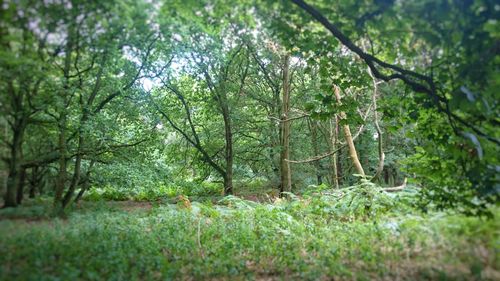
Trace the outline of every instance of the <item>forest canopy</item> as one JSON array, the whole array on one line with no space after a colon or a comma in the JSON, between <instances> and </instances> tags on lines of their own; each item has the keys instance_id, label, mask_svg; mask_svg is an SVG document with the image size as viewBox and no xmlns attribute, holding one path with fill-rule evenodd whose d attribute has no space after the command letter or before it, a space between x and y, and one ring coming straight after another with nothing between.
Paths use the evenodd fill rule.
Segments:
<instances>
[{"instance_id":1,"label":"forest canopy","mask_svg":"<svg viewBox=\"0 0 500 281\"><path fill-rule=\"evenodd\" d=\"M223 182L223 194L233 194L233 181L261 179L281 192L324 184L337 188L355 183L359 174L381 185L395 186L407 179L422 195L425 202L433 202L439 207L456 207L473 212L498 199L498 84L498 6L492 1L342 1L338 3L293 1L239 1L236 6L227 1L3 1L1 30L2 112L2 148L6 181L5 206L21 205L24 192L35 193L46 185L56 204L68 205L78 193L103 185L132 188L142 185L147 189L174 181Z\"/></svg>"},{"instance_id":2,"label":"forest canopy","mask_svg":"<svg viewBox=\"0 0 500 281\"><path fill-rule=\"evenodd\" d=\"M251 206L262 203L287 205L295 220L300 212L294 202L311 202L342 212L332 217L339 220L372 219L404 205L407 213L446 212L469 216L494 218L500 194L499 129L500 4L493 0L342 0L338 1L318 0L112 0L100 1L78 0L0 0L0 148L2 181L0 202L10 215L38 205L44 216L65 216L87 203L98 201L153 202L182 205L189 209L196 200L210 214L212 205Z\"/></svg>"}]
</instances>

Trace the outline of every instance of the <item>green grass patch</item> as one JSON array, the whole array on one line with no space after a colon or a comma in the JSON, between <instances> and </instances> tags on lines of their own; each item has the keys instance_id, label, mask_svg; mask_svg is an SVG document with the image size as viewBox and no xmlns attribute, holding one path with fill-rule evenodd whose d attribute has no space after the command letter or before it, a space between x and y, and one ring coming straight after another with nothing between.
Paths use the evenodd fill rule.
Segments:
<instances>
[{"instance_id":1,"label":"green grass patch","mask_svg":"<svg viewBox=\"0 0 500 281\"><path fill-rule=\"evenodd\" d=\"M237 197L226 197L217 204L192 202L190 206L159 203L128 208L125 201L122 205L106 202L76 206L66 219L50 218L35 221L23 220L0 220L0 280L119 280L220 279L227 280L262 279L329 280L333 278L340 280L497 280L500 266L498 258L500 221L496 219L486 220L442 213L422 214L401 211L401 206L386 206L378 193L373 194L374 198L368 210L364 201L357 197L370 191L362 190L349 195L346 189L341 199L339 194L311 194L267 204L244 200ZM359 212L355 206L341 206L350 200L359 204Z\"/></svg>"}]
</instances>

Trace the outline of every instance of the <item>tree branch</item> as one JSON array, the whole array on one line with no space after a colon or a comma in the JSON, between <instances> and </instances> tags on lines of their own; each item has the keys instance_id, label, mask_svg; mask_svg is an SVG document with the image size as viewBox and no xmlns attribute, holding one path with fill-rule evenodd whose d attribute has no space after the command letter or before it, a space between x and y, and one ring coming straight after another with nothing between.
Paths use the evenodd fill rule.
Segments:
<instances>
[{"instance_id":1,"label":"tree branch","mask_svg":"<svg viewBox=\"0 0 500 281\"><path fill-rule=\"evenodd\" d=\"M343 45L363 59L370 69L375 77L387 82L396 79L400 79L414 91L427 94L434 102L438 111L446 113L450 119L455 120L473 131L477 134L500 146L500 140L486 134L464 119L451 112L448 107L448 100L443 96L438 95L437 88L433 78L383 61L374 56L364 52L361 48L354 44L346 35L342 33L340 29L323 16L320 12L302 0L290 0L295 4L310 15L331 32L333 36L337 38ZM390 74L383 74L377 67L377 65L383 68L390 70ZM443 106L440 102L444 103L446 106Z\"/></svg>"}]
</instances>

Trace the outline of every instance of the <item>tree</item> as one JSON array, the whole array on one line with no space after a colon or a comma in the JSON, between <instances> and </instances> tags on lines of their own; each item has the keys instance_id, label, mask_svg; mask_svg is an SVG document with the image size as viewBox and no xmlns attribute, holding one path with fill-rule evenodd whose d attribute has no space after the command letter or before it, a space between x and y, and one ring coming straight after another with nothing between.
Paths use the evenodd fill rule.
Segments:
<instances>
[{"instance_id":1,"label":"tree","mask_svg":"<svg viewBox=\"0 0 500 281\"><path fill-rule=\"evenodd\" d=\"M7 162L8 169L7 188L4 199L5 207L14 207L21 202L26 171L21 165L24 159L23 148L26 130L35 114L39 113L42 107L39 97L43 94L41 88L47 79L46 75L48 70L44 64L45 54L43 48L45 40L37 40L36 34L29 27L30 23L29 18L36 14L36 7L26 9L24 14L18 12L17 5L11 5L6 8L2 7L0 11L2 19L0 23L0 50L2 58L0 68L3 79L0 85L0 91L4 92L0 101L2 116L4 116L9 128L8 132L2 140L9 150L9 156L3 160Z\"/></svg>"},{"instance_id":2,"label":"tree","mask_svg":"<svg viewBox=\"0 0 500 281\"><path fill-rule=\"evenodd\" d=\"M289 71L290 57L287 53L283 59L282 73L283 77L283 84L282 97L282 106L280 122L281 148L280 158L281 168L281 179L280 192L291 192L291 176L290 163L287 161L290 157L290 122L289 118L290 100L290 76Z\"/></svg>"}]
</instances>

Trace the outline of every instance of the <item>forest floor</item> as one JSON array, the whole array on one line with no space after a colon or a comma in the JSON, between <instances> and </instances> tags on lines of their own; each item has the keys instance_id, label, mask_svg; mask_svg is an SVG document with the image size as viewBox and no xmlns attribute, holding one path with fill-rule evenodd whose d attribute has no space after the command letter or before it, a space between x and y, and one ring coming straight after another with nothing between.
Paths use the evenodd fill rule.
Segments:
<instances>
[{"instance_id":1,"label":"forest floor","mask_svg":"<svg viewBox=\"0 0 500 281\"><path fill-rule=\"evenodd\" d=\"M435 212L426 214L401 206L368 215L344 210L327 195L315 195L289 200L276 200L272 203L256 203L256 198L244 197L253 201L230 197L219 201L191 202L187 205L180 201L175 204L160 201L150 202L120 201L82 202L71 209L64 218L50 216L51 201L47 199L28 200L21 208L0 210L0 280L162 280L169 279L192 280L431 280L500 280L500 262L498 256L500 248L500 212L496 211L494 219L482 219Z\"/></svg>"}]
</instances>

